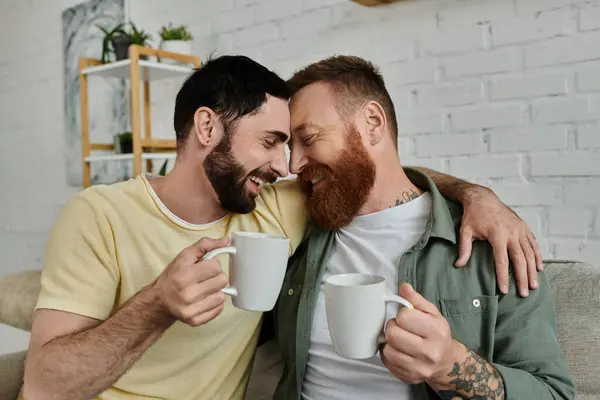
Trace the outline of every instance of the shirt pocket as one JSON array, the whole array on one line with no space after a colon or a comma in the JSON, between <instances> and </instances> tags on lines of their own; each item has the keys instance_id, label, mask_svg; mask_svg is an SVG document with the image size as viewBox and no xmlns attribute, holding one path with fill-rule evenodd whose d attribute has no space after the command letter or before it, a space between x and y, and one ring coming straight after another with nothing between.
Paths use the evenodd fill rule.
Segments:
<instances>
[{"instance_id":1,"label":"shirt pocket","mask_svg":"<svg viewBox=\"0 0 600 400\"><path fill-rule=\"evenodd\" d=\"M488 296L480 295L454 299L444 299L440 300L440 307L442 314L448 322L454 339L459 341L469 348L488 360L492 360L494 347L495 329L498 311L498 296Z\"/></svg>"}]
</instances>

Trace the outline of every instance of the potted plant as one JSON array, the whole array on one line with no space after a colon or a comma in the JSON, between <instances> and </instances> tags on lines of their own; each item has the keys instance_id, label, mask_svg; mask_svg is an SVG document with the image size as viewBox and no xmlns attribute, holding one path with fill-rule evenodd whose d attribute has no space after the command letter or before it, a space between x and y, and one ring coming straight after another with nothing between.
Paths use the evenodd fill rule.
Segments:
<instances>
[{"instance_id":1,"label":"potted plant","mask_svg":"<svg viewBox=\"0 0 600 400\"><path fill-rule=\"evenodd\" d=\"M183 54L191 54L191 40L193 40L193 36L184 25L174 26L170 22L167 27L163 25L159 33L161 40L160 48L166 51ZM178 61L171 59L166 59L162 62L171 63L175 63Z\"/></svg>"},{"instance_id":2,"label":"potted plant","mask_svg":"<svg viewBox=\"0 0 600 400\"><path fill-rule=\"evenodd\" d=\"M127 24L122 23L110 30L100 26L98 26L105 34L103 41L103 47L102 62L108 62L108 54L111 50L108 45L112 44L112 51L115 55L115 60L117 61L129 58L129 45L136 44L142 46L146 46L148 41L152 39L151 35L143 30L138 29L132 21ZM126 25L131 27L130 31L125 30ZM148 57L142 55L140 58L145 59Z\"/></svg>"},{"instance_id":3,"label":"potted plant","mask_svg":"<svg viewBox=\"0 0 600 400\"><path fill-rule=\"evenodd\" d=\"M133 132L127 131L114 135L114 149L115 153L120 154L129 154L133 152L132 133Z\"/></svg>"},{"instance_id":4,"label":"potted plant","mask_svg":"<svg viewBox=\"0 0 600 400\"><path fill-rule=\"evenodd\" d=\"M102 43L102 51L101 62L105 63L109 62L109 56L111 52L114 52L114 40L119 41L118 37L127 36L127 33L123 29L124 24L122 23L109 30L106 28L99 25L95 25L104 33L104 37ZM109 47L112 43L113 48Z\"/></svg>"},{"instance_id":5,"label":"potted plant","mask_svg":"<svg viewBox=\"0 0 600 400\"><path fill-rule=\"evenodd\" d=\"M142 30L137 29L137 28L133 22L128 23L131 27L131 31L129 34L131 42L130 44L134 44L142 46L147 46L149 41L152 40L152 35ZM148 57L146 56L142 56L139 58L145 59Z\"/></svg>"}]
</instances>

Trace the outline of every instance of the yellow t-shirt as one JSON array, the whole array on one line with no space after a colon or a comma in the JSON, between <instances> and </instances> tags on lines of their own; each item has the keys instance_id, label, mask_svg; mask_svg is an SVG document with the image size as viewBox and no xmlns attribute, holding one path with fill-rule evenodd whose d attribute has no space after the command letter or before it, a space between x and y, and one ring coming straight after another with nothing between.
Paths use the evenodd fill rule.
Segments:
<instances>
[{"instance_id":1,"label":"yellow t-shirt","mask_svg":"<svg viewBox=\"0 0 600 400\"><path fill-rule=\"evenodd\" d=\"M203 237L219 238L236 231L266 232L287 236L290 240L290 255L297 248L304 234L307 215L303 197L296 181L281 181L261 189L255 210L248 214L229 214L220 220L204 225L193 225L178 218L161 203L144 175L114 185L99 185L88 188L71 200L60 216L49 237L42 274L42 288L36 308L56 309L104 320L118 309L129 298L154 280L180 251ZM202 326L194 327L178 322L171 326L115 384L95 399L162 399L185 400L216 399L243 399L259 332L262 313L235 309L227 296L225 309L217 318ZM228 271L228 256L219 256L224 270Z\"/></svg>"}]
</instances>

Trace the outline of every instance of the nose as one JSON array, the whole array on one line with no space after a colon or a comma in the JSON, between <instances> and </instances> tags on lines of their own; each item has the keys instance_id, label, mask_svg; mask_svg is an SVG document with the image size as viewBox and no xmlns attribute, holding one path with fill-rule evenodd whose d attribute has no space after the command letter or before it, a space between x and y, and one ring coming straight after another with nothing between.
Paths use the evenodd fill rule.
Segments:
<instances>
[{"instance_id":1,"label":"nose","mask_svg":"<svg viewBox=\"0 0 600 400\"><path fill-rule=\"evenodd\" d=\"M285 149L282 147L282 151L278 152L277 157L273 160L271 164L271 168L275 173L281 177L285 177L289 174L288 167L287 159L285 153Z\"/></svg>"},{"instance_id":2,"label":"nose","mask_svg":"<svg viewBox=\"0 0 600 400\"><path fill-rule=\"evenodd\" d=\"M291 145L290 166L290 172L293 174L299 174L302 170L308 163L308 158L307 158L301 145L295 143Z\"/></svg>"}]
</instances>

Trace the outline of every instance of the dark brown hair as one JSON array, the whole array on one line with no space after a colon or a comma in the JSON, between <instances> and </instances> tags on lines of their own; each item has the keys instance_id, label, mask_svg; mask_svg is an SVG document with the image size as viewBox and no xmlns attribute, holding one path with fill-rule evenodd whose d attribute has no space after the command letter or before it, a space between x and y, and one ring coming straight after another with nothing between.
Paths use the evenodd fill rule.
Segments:
<instances>
[{"instance_id":1,"label":"dark brown hair","mask_svg":"<svg viewBox=\"0 0 600 400\"><path fill-rule=\"evenodd\" d=\"M255 112L260 109L267 99L267 94L287 101L289 97L289 90L284 80L275 73L246 56L239 56L226 55L215 58L208 58L204 63L186 78L176 97L174 113L174 127L176 135L178 149L182 148L194 123L194 115L197 109L203 106L210 108L221 117L224 124L231 126L242 117Z\"/></svg>"},{"instance_id":2,"label":"dark brown hair","mask_svg":"<svg viewBox=\"0 0 600 400\"><path fill-rule=\"evenodd\" d=\"M375 101L380 104L385 112L394 143L397 147L397 121L393 102L385 86L384 80L378 68L370 62L359 57L341 55L327 58L315 63L311 64L296 72L288 81L292 96L301 89L315 82L324 82L329 83L336 99L335 107L342 118L346 120L352 116L362 105L369 101Z\"/></svg>"}]
</instances>

